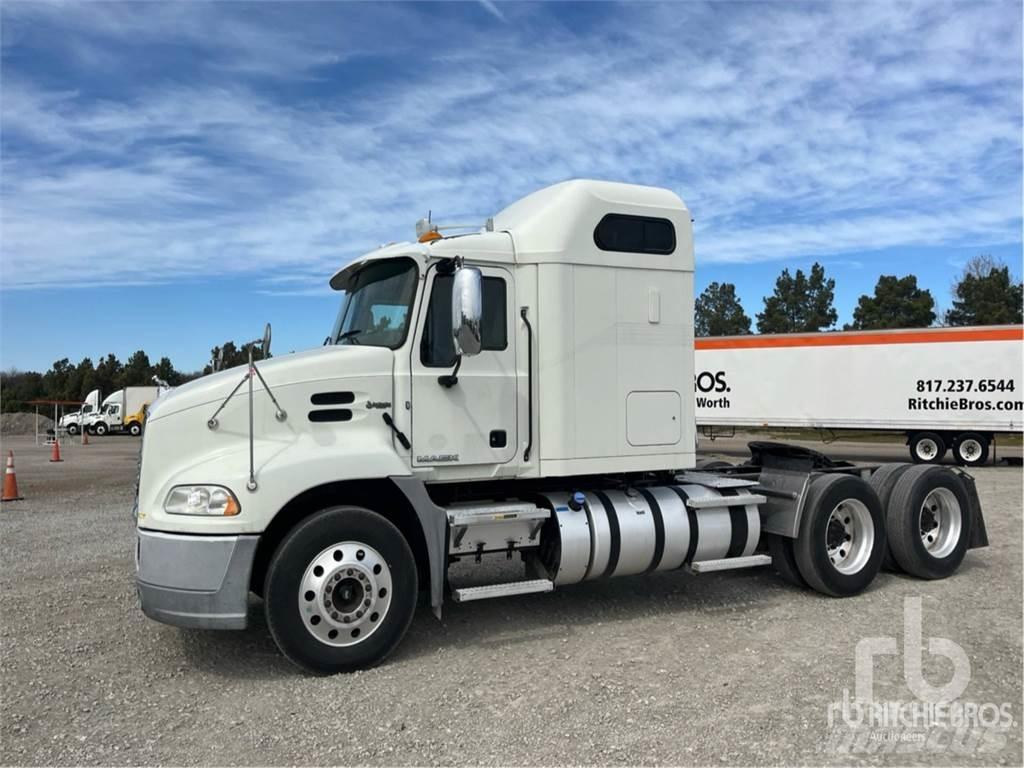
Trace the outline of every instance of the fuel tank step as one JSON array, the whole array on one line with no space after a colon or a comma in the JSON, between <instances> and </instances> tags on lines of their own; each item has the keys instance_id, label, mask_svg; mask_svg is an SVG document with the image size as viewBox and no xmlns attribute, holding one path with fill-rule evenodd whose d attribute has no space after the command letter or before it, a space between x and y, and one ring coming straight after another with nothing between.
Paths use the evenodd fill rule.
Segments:
<instances>
[{"instance_id":1,"label":"fuel tank step","mask_svg":"<svg viewBox=\"0 0 1024 768\"><path fill-rule=\"evenodd\" d=\"M751 556L707 560L691 563L688 567L693 573L702 573L746 568L771 565L772 559L769 555L759 554L749 555Z\"/></svg>"},{"instance_id":2,"label":"fuel tank step","mask_svg":"<svg viewBox=\"0 0 1024 768\"><path fill-rule=\"evenodd\" d=\"M553 590L554 586L553 582L547 579L536 579L523 581L456 589L451 592L454 602L464 602L526 594L549 592Z\"/></svg>"}]
</instances>

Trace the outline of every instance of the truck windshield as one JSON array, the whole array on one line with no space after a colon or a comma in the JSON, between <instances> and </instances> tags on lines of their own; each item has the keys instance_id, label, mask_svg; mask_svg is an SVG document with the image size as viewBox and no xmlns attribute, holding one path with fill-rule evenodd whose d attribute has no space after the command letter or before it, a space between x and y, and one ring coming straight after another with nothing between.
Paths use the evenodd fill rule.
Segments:
<instances>
[{"instance_id":1,"label":"truck windshield","mask_svg":"<svg viewBox=\"0 0 1024 768\"><path fill-rule=\"evenodd\" d=\"M403 344L406 336L411 306L417 284L417 267L411 259L402 258L370 263L352 277L342 302L332 341L337 344L380 346L396 349Z\"/></svg>"}]
</instances>

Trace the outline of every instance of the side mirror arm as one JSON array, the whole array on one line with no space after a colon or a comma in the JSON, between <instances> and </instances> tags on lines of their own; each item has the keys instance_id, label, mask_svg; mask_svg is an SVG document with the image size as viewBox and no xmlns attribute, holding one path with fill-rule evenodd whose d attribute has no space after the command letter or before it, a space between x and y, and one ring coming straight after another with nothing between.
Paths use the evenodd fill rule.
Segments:
<instances>
[{"instance_id":1,"label":"side mirror arm","mask_svg":"<svg viewBox=\"0 0 1024 768\"><path fill-rule=\"evenodd\" d=\"M449 389L455 386L458 382L458 378L457 374L460 369L463 356L459 355L456 361L455 366L451 374L439 376L437 380L442 387Z\"/></svg>"}]
</instances>

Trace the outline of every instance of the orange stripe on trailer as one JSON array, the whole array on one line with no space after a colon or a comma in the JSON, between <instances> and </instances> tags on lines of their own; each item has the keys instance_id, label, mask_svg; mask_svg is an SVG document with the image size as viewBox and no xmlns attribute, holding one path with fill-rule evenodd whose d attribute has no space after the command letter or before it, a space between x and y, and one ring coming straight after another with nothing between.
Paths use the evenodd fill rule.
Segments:
<instances>
[{"instance_id":1,"label":"orange stripe on trailer","mask_svg":"<svg viewBox=\"0 0 1024 768\"><path fill-rule=\"evenodd\" d=\"M920 330L865 332L844 332L809 334L756 335L733 337L695 338L695 349L700 350L849 346L901 344L1002 341L1024 341L1024 326L1014 327Z\"/></svg>"}]
</instances>

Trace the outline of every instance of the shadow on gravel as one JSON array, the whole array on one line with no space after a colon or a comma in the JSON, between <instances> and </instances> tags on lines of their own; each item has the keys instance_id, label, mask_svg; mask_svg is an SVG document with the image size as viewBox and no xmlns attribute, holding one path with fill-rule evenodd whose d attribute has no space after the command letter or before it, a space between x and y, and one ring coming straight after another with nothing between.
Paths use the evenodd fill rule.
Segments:
<instances>
[{"instance_id":1,"label":"shadow on gravel","mask_svg":"<svg viewBox=\"0 0 1024 768\"><path fill-rule=\"evenodd\" d=\"M406 638L384 664L409 661L436 654L441 648L456 647L495 651L532 643L549 643L571 637L600 624L611 625L643 619L670 619L701 622L710 614L729 614L739 623L750 622L782 602L794 600L827 601L835 600L791 585L765 569L698 576L669 572L572 585L550 593L460 604L446 600L441 623L433 617L424 594ZM244 631L180 631L181 655L188 664L217 676L244 679L275 679L306 675L281 656L267 630L261 601L252 598L249 608L250 627ZM882 571L865 597L899 581L920 581L912 576ZM988 564L969 553L961 568L962 574L989 569Z\"/></svg>"}]
</instances>

